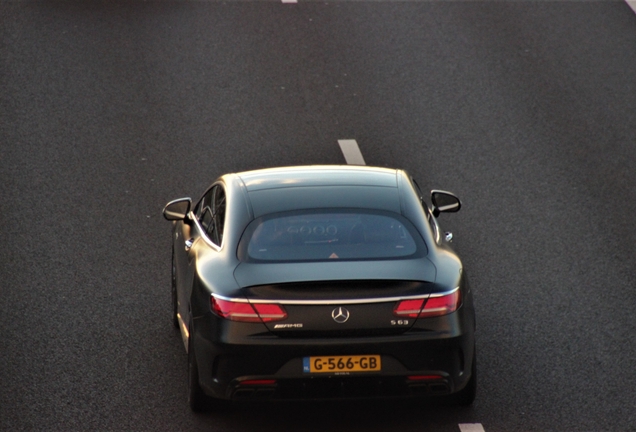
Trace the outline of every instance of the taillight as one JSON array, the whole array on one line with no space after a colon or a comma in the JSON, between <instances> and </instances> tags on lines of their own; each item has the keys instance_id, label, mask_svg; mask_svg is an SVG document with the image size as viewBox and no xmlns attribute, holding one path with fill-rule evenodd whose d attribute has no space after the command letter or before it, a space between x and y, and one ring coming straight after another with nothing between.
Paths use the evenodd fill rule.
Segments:
<instances>
[{"instance_id":1,"label":"taillight","mask_svg":"<svg viewBox=\"0 0 636 432\"><path fill-rule=\"evenodd\" d=\"M399 317L403 317L416 318L418 317L422 308L425 298L418 298L420 299L403 300L397 303L394 309L394 314Z\"/></svg>"},{"instance_id":2,"label":"taillight","mask_svg":"<svg viewBox=\"0 0 636 432\"><path fill-rule=\"evenodd\" d=\"M263 322L267 322L283 320L287 318L287 314L284 309L280 305L276 304L262 304L258 303L253 305Z\"/></svg>"},{"instance_id":3,"label":"taillight","mask_svg":"<svg viewBox=\"0 0 636 432\"><path fill-rule=\"evenodd\" d=\"M394 315L399 317L418 318L434 317L448 314L458 309L461 304L461 299L460 290L458 288L449 294L438 296L434 295L428 298L411 299L399 301L394 308Z\"/></svg>"},{"instance_id":4,"label":"taillight","mask_svg":"<svg viewBox=\"0 0 636 432\"><path fill-rule=\"evenodd\" d=\"M430 297L426 302L424 307L420 313L419 317L431 317L445 315L453 312L458 309L461 304L461 297L460 290L458 289L449 294L436 297Z\"/></svg>"},{"instance_id":5,"label":"taillight","mask_svg":"<svg viewBox=\"0 0 636 432\"><path fill-rule=\"evenodd\" d=\"M269 322L287 319L287 315L283 308L277 304L252 304L245 302L241 302L226 300L211 296L211 305L213 312L223 318L235 321L248 322Z\"/></svg>"}]
</instances>

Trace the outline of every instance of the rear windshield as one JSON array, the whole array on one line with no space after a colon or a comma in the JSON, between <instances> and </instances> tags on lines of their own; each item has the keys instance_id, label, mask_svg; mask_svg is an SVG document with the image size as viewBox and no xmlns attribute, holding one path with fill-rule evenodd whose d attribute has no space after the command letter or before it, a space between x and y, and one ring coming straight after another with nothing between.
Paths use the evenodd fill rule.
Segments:
<instances>
[{"instance_id":1,"label":"rear windshield","mask_svg":"<svg viewBox=\"0 0 636 432\"><path fill-rule=\"evenodd\" d=\"M336 260L386 259L409 257L426 249L421 239L411 224L400 216L392 213L349 211L319 212L318 211L286 213L265 216L257 219L248 226L239 245L239 259L247 261L313 261Z\"/></svg>"}]
</instances>

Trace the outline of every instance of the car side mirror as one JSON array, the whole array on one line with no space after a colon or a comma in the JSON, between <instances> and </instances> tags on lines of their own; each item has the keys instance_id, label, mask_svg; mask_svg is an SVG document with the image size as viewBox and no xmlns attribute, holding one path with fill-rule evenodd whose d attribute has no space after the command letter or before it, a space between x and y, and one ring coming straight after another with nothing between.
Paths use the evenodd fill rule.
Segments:
<instances>
[{"instance_id":1,"label":"car side mirror","mask_svg":"<svg viewBox=\"0 0 636 432\"><path fill-rule=\"evenodd\" d=\"M433 204L433 214L436 218L441 212L455 212L459 211L461 207L461 203L458 197L450 192L439 190L431 190L431 200Z\"/></svg>"},{"instance_id":2,"label":"car side mirror","mask_svg":"<svg viewBox=\"0 0 636 432\"><path fill-rule=\"evenodd\" d=\"M175 200L171 201L164 207L163 211L163 215L166 220L173 221L178 220L182 220L186 219L187 215L190 211L191 206L192 202L190 198L182 198Z\"/></svg>"}]
</instances>

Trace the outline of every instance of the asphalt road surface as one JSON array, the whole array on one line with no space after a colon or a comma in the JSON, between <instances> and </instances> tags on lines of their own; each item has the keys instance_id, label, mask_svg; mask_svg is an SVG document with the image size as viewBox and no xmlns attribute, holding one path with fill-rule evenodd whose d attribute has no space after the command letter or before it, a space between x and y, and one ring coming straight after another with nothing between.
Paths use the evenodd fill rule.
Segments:
<instances>
[{"instance_id":1,"label":"asphalt road surface","mask_svg":"<svg viewBox=\"0 0 636 432\"><path fill-rule=\"evenodd\" d=\"M274 1L0 1L0 338L0 430L412 431L459 431L459 424L480 423L486 431L628 431L636 428L636 14L622 1L549 2L302 1L293 5ZM222 413L192 414L186 404L186 353L170 321L170 229L159 213L167 200L198 195L220 173L280 165L345 163L337 142L341 139L356 139L368 165L407 168L425 189L449 189L463 198L462 212L440 217L445 229L452 230L475 291L478 317L479 394L472 408L414 405L395 402L247 405Z\"/></svg>"}]
</instances>

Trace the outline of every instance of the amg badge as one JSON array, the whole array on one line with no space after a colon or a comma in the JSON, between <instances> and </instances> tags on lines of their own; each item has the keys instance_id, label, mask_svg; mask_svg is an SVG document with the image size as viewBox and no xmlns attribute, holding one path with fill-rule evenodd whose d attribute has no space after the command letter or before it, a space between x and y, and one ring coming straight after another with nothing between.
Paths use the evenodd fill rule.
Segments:
<instances>
[{"instance_id":1,"label":"amg badge","mask_svg":"<svg viewBox=\"0 0 636 432\"><path fill-rule=\"evenodd\" d=\"M274 329L278 329L297 328L302 328L304 324L300 323L295 323L293 324L276 324L274 327Z\"/></svg>"}]
</instances>

